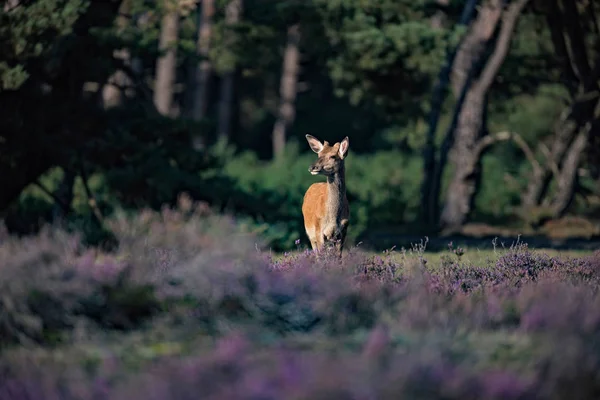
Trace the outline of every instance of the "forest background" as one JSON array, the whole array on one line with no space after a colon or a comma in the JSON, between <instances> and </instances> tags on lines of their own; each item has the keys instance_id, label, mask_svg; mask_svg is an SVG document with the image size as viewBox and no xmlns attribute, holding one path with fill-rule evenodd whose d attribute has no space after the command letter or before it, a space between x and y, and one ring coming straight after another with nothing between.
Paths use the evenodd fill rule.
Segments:
<instances>
[{"instance_id":1,"label":"forest background","mask_svg":"<svg viewBox=\"0 0 600 400\"><path fill-rule=\"evenodd\" d=\"M104 221L118 209L134 211L174 204L182 191L218 210L234 214L248 230L260 233L275 251L290 250L298 238L306 245L300 209L304 192L316 179L306 170L315 157L304 140L306 132L331 143L350 136L347 183L351 212L350 242L379 248L401 242L403 237L441 234L510 235L514 233L592 238L600 234L600 166L598 155L600 116L600 7L591 0L200 0L4 0L0 11L0 215L9 231L22 234L37 232L44 223L55 222L85 233L88 243L111 243L112 234Z\"/></svg>"}]
</instances>

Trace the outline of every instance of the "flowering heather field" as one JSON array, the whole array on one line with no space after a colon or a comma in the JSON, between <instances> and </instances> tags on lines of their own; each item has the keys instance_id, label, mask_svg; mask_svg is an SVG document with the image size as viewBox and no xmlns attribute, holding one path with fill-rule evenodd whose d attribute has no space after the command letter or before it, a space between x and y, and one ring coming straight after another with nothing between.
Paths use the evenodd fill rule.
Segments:
<instances>
[{"instance_id":1,"label":"flowering heather field","mask_svg":"<svg viewBox=\"0 0 600 400\"><path fill-rule=\"evenodd\" d=\"M600 254L575 258L553 257L520 244L498 251L498 256L481 265L466 265L461 249L450 249L439 265L432 266L422 248L378 256L351 249L341 262L327 253L317 260L308 252L299 252L273 260L258 240L229 219L212 215L207 209L183 199L178 208L114 218L110 223L119 240L119 248L111 253L83 247L77 237L52 228L37 236L19 240L0 234L0 400L49 399L401 399L600 399Z\"/></svg>"}]
</instances>

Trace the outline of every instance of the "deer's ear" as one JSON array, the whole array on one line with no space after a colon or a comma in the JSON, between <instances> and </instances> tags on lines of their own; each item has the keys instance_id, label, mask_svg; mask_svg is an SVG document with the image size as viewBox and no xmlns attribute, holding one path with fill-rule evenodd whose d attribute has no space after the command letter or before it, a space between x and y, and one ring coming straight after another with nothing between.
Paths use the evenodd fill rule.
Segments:
<instances>
[{"instance_id":1,"label":"deer's ear","mask_svg":"<svg viewBox=\"0 0 600 400\"><path fill-rule=\"evenodd\" d=\"M341 142L338 150L340 158L344 159L347 155L349 148L349 138L346 136Z\"/></svg>"},{"instance_id":2,"label":"deer's ear","mask_svg":"<svg viewBox=\"0 0 600 400\"><path fill-rule=\"evenodd\" d=\"M306 138L309 144L311 149L316 153L319 153L323 148L324 147L322 143L316 138L309 134L305 134Z\"/></svg>"}]
</instances>

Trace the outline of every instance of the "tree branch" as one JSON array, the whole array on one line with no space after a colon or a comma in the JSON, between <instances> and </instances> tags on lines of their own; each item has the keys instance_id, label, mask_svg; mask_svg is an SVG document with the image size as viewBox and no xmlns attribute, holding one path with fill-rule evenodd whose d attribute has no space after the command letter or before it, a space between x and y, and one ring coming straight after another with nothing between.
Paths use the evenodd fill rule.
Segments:
<instances>
[{"instance_id":1,"label":"tree branch","mask_svg":"<svg viewBox=\"0 0 600 400\"><path fill-rule=\"evenodd\" d=\"M558 5L557 0L543 0L548 2L549 9L546 15L546 21L550 32L551 38L555 52L562 66L562 71L564 75L565 84L570 91L571 95L575 94L578 80L574 70L570 61L568 50L563 33L564 26Z\"/></svg>"},{"instance_id":2,"label":"tree branch","mask_svg":"<svg viewBox=\"0 0 600 400\"><path fill-rule=\"evenodd\" d=\"M32 183L36 186L43 192L54 200L54 202L60 206L66 214L70 212L70 206L65 203L55 194L43 185L39 180L40 179L37 179Z\"/></svg>"},{"instance_id":3,"label":"tree branch","mask_svg":"<svg viewBox=\"0 0 600 400\"><path fill-rule=\"evenodd\" d=\"M535 157L534 153L531 148L523 138L515 132L503 131L492 135L488 135L479 140L474 150L474 152L479 158L484 151L494 144L501 141L513 141L522 151L535 170L541 170L542 167Z\"/></svg>"},{"instance_id":4,"label":"tree branch","mask_svg":"<svg viewBox=\"0 0 600 400\"><path fill-rule=\"evenodd\" d=\"M547 160L547 164L549 165L549 168L554 176L557 178L560 174L558 165L554 160L551 152L546 144L542 143L541 142L539 146L541 151Z\"/></svg>"},{"instance_id":5,"label":"tree branch","mask_svg":"<svg viewBox=\"0 0 600 400\"><path fill-rule=\"evenodd\" d=\"M97 220L97 221L101 227L103 224L103 216L101 212L98 207L97 202L89 186L88 182L88 178L87 174L83 160L80 155L79 160L80 173L85 192L88 199L88 203L93 212L93 214Z\"/></svg>"},{"instance_id":6,"label":"tree branch","mask_svg":"<svg viewBox=\"0 0 600 400\"><path fill-rule=\"evenodd\" d=\"M589 60L585 46L584 39L584 34L580 22L580 16L576 8L575 0L567 0L562 2L565 20L564 28L569 39L570 58L574 64L574 69L579 79L584 85L584 90L588 91L592 89L593 83L590 79L591 71Z\"/></svg>"},{"instance_id":7,"label":"tree branch","mask_svg":"<svg viewBox=\"0 0 600 400\"><path fill-rule=\"evenodd\" d=\"M510 43L515 29L516 23L523 9L530 0L514 0L504 13L502 24L495 48L486 65L481 74L480 78L476 84L479 90L486 92L492 84L508 52Z\"/></svg>"},{"instance_id":8,"label":"tree branch","mask_svg":"<svg viewBox=\"0 0 600 400\"><path fill-rule=\"evenodd\" d=\"M580 131L567 152L559 176L557 176L557 192L550 205L556 217L560 217L566 212L573 199L577 180L577 170L580 164L583 153L588 143L588 139L592 124L589 121L584 128Z\"/></svg>"}]
</instances>

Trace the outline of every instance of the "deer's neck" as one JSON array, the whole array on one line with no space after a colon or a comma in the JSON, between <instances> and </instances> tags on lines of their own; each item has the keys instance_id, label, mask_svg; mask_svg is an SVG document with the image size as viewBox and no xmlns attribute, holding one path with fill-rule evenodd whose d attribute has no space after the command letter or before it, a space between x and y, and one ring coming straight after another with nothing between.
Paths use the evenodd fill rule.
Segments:
<instances>
[{"instance_id":1,"label":"deer's neck","mask_svg":"<svg viewBox=\"0 0 600 400\"><path fill-rule=\"evenodd\" d=\"M343 165L336 174L327 177L327 188L328 190L326 207L328 219L335 220L339 219L342 211L343 203L346 194L345 177L345 169Z\"/></svg>"}]
</instances>

